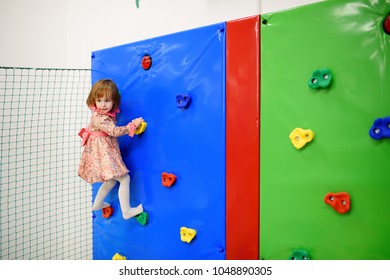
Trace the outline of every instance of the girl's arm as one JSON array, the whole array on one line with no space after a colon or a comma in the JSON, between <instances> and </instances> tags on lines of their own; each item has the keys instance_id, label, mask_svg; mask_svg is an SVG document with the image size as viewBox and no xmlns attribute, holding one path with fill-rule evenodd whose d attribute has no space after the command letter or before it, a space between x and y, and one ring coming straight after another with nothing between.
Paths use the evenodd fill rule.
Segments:
<instances>
[{"instance_id":1,"label":"girl's arm","mask_svg":"<svg viewBox=\"0 0 390 280\"><path fill-rule=\"evenodd\" d=\"M127 134L131 136L133 135L136 128L136 125L130 122L128 125L124 126L116 126L115 124L109 116L101 115L97 115L94 120L93 123L94 126L106 133L110 136L117 137L122 136Z\"/></svg>"}]
</instances>

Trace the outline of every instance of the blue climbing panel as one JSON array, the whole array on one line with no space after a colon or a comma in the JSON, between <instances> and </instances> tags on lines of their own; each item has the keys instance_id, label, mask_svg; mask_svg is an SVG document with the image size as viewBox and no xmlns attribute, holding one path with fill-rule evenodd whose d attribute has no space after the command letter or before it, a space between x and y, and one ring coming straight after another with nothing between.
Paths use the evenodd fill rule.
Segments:
<instances>
[{"instance_id":1,"label":"blue climbing panel","mask_svg":"<svg viewBox=\"0 0 390 280\"><path fill-rule=\"evenodd\" d=\"M148 124L145 132L133 137L123 136L118 139L124 161L130 171L131 183L130 190L132 207L142 203L149 218L147 225L141 225L135 218L123 220L118 199L118 185L113 189L106 200L112 205L114 212L110 218L103 218L100 210L93 213L93 259L111 259L117 252L129 259L225 259L225 22L212 25L92 52L92 82L105 78L115 80L122 95L121 112L118 118L118 125L125 125L134 118L142 116ZM196 236L189 244L180 240L180 227L186 227L196 230ZM172 173L177 177L175 182L170 188L162 185L162 172ZM152 62L150 69L144 70L141 64L144 55L150 55ZM187 95L191 97L191 102L186 107L178 105L177 100ZM93 185L93 199L100 185L97 183Z\"/></svg>"}]
</instances>

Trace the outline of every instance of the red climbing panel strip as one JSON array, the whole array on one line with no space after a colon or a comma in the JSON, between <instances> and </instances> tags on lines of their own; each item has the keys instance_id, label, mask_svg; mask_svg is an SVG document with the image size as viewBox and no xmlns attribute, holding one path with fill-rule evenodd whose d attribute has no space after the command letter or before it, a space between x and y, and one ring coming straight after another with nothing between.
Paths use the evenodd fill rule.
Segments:
<instances>
[{"instance_id":1,"label":"red climbing panel strip","mask_svg":"<svg viewBox=\"0 0 390 280\"><path fill-rule=\"evenodd\" d=\"M260 75L259 71L260 57L259 48L260 44L259 33L259 15L227 22L226 45L226 259L259 259L259 124L259 85Z\"/></svg>"}]
</instances>

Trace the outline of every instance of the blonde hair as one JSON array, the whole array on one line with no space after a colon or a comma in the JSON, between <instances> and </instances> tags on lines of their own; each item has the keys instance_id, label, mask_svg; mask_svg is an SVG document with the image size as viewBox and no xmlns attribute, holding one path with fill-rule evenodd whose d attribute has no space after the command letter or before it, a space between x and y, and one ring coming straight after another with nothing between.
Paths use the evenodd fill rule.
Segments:
<instances>
[{"instance_id":1,"label":"blonde hair","mask_svg":"<svg viewBox=\"0 0 390 280\"><path fill-rule=\"evenodd\" d=\"M120 102L120 96L119 91L116 85L112 80L108 79L103 79L98 81L92 86L92 87L86 102L87 106L90 107L96 106L96 101L100 98L107 98L113 101L113 108L119 108Z\"/></svg>"}]
</instances>

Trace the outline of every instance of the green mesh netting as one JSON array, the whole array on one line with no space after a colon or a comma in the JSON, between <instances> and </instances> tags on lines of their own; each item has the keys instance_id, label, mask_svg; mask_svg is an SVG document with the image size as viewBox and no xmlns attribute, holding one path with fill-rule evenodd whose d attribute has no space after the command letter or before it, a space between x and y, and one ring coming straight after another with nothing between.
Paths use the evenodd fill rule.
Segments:
<instances>
[{"instance_id":1,"label":"green mesh netting","mask_svg":"<svg viewBox=\"0 0 390 280\"><path fill-rule=\"evenodd\" d=\"M91 214L89 208L91 204L91 188L77 176L77 168L81 152L80 140L77 134L80 128L84 126L89 117L86 109L85 100L90 88L90 69L65 69L21 68L0 67L0 103L1 173L0 202L0 259L6 260L25 259L43 260L48 259L92 259L92 241Z\"/></svg>"}]
</instances>

